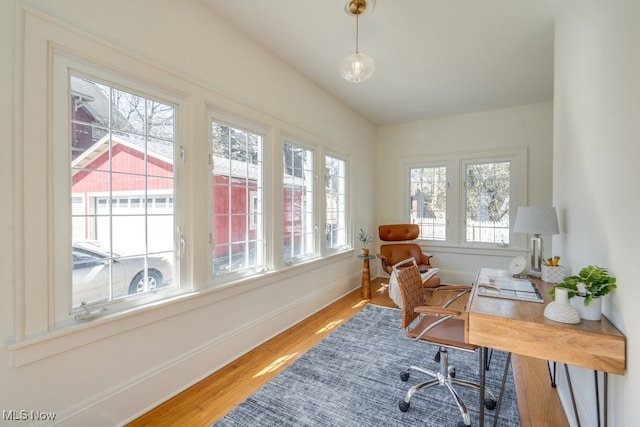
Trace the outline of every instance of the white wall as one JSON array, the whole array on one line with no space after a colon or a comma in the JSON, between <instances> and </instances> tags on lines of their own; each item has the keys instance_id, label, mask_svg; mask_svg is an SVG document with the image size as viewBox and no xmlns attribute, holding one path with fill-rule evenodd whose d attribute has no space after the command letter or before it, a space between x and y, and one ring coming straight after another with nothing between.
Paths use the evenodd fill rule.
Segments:
<instances>
[{"instance_id":1,"label":"white wall","mask_svg":"<svg viewBox=\"0 0 640 427\"><path fill-rule=\"evenodd\" d=\"M568 0L560 3L556 23L554 149L554 203L558 210L561 234L554 238L554 251L562 255L565 265L575 272L587 265L593 264L608 268L618 280L618 289L605 300L603 312L627 337L627 375L609 377L609 426L629 426L638 424L637 397L640 393L640 346L637 340L640 335L640 290L636 266L640 236L638 184L640 179L640 29L637 23L640 12L640 3L636 0ZM593 373L582 369L571 368L583 427L597 425L594 403ZM565 383L560 386L565 405L570 408Z\"/></svg>"},{"instance_id":2,"label":"white wall","mask_svg":"<svg viewBox=\"0 0 640 427\"><path fill-rule=\"evenodd\" d=\"M376 188L377 192L377 224L407 222L407 212L408 195L396 190L403 187L402 160L410 156L440 155L450 153L492 150L526 146L528 161L528 206L550 206L552 194L552 152L553 130L553 102L542 103L517 107L379 127L377 134ZM506 268L511 257L517 254L527 255L525 251L514 249L463 250L459 248L432 245L424 248L434 255L433 264L440 268L443 280L449 283L471 283L479 267ZM545 253L551 253L550 239L546 240ZM516 236L524 247L527 243L523 236Z\"/></svg>"},{"instance_id":3,"label":"white wall","mask_svg":"<svg viewBox=\"0 0 640 427\"><path fill-rule=\"evenodd\" d=\"M0 1L0 46L3 60L0 69L0 139L2 146L0 161L0 196L4 203L0 220L0 284L0 335L5 345L14 341L18 312L14 306L19 298L21 272L14 249L21 239L20 220L8 200L19 201L21 188L14 170L15 146L21 144L19 127L13 122L20 103L20 75L14 75L21 55L20 4L45 20L60 20L62 27L76 28L128 55L136 57L209 92L215 92L219 101L232 100L236 111L252 111L287 128L299 129L352 153L353 209L351 220L354 226L372 230L374 223L374 189L368 184L374 180L374 151L370 149L374 142L374 126L228 26L196 1L157 0L92 2L81 0ZM6 345L0 347L0 409L54 411L62 425L117 425L140 414L222 366L242 353L293 324L359 285L361 265L353 252L332 261L291 268L287 273L272 275L240 287L222 289L118 320L128 326L123 332L17 367ZM194 129L206 129L206 110L203 102L193 108L203 109L191 119ZM147 316L159 316L162 320L147 324ZM205 270L193 273L194 278L208 277ZM28 126L46 126L41 121L35 121ZM206 235L207 230L195 230L193 234ZM33 95L33 88L25 87L25 93Z\"/></svg>"}]
</instances>

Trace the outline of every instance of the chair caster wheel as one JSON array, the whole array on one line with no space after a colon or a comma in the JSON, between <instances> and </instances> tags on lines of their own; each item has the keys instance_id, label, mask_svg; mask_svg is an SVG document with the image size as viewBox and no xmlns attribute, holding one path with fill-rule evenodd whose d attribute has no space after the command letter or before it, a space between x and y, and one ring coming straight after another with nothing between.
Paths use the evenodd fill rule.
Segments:
<instances>
[{"instance_id":1,"label":"chair caster wheel","mask_svg":"<svg viewBox=\"0 0 640 427\"><path fill-rule=\"evenodd\" d=\"M410 403L404 401L404 399L401 399L399 402L399 407L400 411L405 412L407 412L410 406Z\"/></svg>"},{"instance_id":2,"label":"chair caster wheel","mask_svg":"<svg viewBox=\"0 0 640 427\"><path fill-rule=\"evenodd\" d=\"M449 374L451 378L455 378L456 376L456 372L455 368L453 368L449 370Z\"/></svg>"},{"instance_id":3,"label":"chair caster wheel","mask_svg":"<svg viewBox=\"0 0 640 427\"><path fill-rule=\"evenodd\" d=\"M496 408L497 404L497 403L494 399L490 398L485 400L485 405L486 409L490 410L494 410Z\"/></svg>"},{"instance_id":4,"label":"chair caster wheel","mask_svg":"<svg viewBox=\"0 0 640 427\"><path fill-rule=\"evenodd\" d=\"M400 375L400 379L404 382L408 381L410 374L407 370L406 372L402 372Z\"/></svg>"},{"instance_id":5,"label":"chair caster wheel","mask_svg":"<svg viewBox=\"0 0 640 427\"><path fill-rule=\"evenodd\" d=\"M466 422L462 421L460 421L457 423L457 427L469 427L470 425L470 424L468 425L464 423Z\"/></svg>"}]
</instances>

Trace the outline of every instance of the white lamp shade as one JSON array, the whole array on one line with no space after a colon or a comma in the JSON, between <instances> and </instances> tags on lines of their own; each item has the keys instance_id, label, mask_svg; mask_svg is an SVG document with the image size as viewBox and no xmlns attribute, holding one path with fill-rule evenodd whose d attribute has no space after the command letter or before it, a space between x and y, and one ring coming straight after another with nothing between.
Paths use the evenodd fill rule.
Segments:
<instances>
[{"instance_id":1,"label":"white lamp shade","mask_svg":"<svg viewBox=\"0 0 640 427\"><path fill-rule=\"evenodd\" d=\"M375 61L370 57L361 53L356 53L349 55L342 60L340 67L340 75L346 80L353 83L358 83L368 79L372 76L375 70Z\"/></svg>"},{"instance_id":2,"label":"white lamp shade","mask_svg":"<svg viewBox=\"0 0 640 427\"><path fill-rule=\"evenodd\" d=\"M517 233L544 234L559 234L559 230L556 211L556 207L519 207L518 209L513 231Z\"/></svg>"}]
</instances>

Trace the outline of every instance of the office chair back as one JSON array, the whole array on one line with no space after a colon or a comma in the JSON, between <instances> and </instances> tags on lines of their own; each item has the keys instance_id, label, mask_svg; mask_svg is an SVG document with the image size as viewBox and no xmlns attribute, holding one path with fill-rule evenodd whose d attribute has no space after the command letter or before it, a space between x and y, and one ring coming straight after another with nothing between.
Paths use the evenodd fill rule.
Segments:
<instances>
[{"instance_id":1,"label":"office chair back","mask_svg":"<svg viewBox=\"0 0 640 427\"><path fill-rule=\"evenodd\" d=\"M424 289L418 267L414 264L410 266L395 270L403 301L402 312L402 325L407 331L408 336L437 344L465 350L474 350L478 347L467 343L465 338L466 322L466 313L444 307L437 306L433 307L425 306L424 297ZM450 287L460 295L468 292L470 288L456 289L460 287ZM415 325L411 325L421 314L425 314ZM443 289L447 289L446 285Z\"/></svg>"}]
</instances>

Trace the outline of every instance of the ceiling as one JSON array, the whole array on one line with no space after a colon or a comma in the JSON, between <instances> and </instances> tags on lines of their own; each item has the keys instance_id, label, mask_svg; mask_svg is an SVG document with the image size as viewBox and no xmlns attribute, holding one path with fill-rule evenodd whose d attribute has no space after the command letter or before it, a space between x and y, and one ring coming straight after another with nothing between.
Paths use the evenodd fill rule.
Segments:
<instances>
[{"instance_id":1,"label":"ceiling","mask_svg":"<svg viewBox=\"0 0 640 427\"><path fill-rule=\"evenodd\" d=\"M368 119L378 125L399 123L485 110L502 108L553 100L553 20L555 0L377 0L360 19L359 50L375 59L376 71L370 80L356 84L346 82L339 75L339 66L343 57L355 51L355 17L345 13L346 0L200 0L216 14Z\"/></svg>"}]
</instances>

